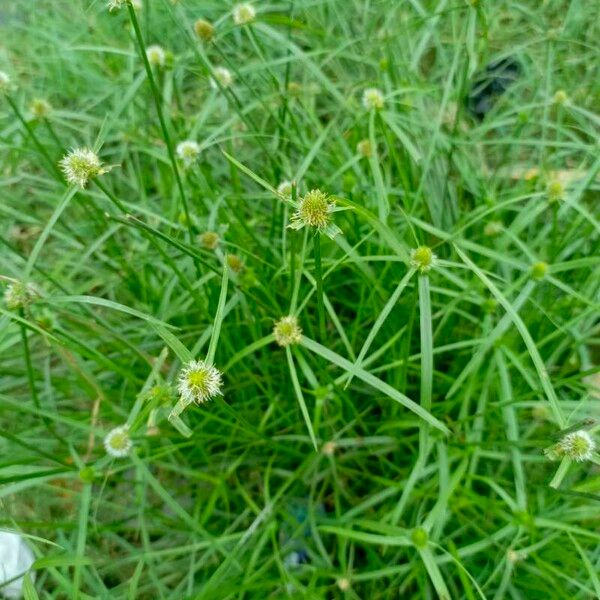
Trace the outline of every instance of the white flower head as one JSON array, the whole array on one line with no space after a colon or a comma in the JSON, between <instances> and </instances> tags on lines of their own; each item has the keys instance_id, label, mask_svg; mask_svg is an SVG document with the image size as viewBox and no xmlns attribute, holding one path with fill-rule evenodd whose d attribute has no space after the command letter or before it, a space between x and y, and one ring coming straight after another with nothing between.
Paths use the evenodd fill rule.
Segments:
<instances>
[{"instance_id":1,"label":"white flower head","mask_svg":"<svg viewBox=\"0 0 600 600\"><path fill-rule=\"evenodd\" d=\"M84 189L89 179L107 172L103 167L98 155L88 148L74 148L60 161L60 165L67 180L70 184L75 184Z\"/></svg>"},{"instance_id":2,"label":"white flower head","mask_svg":"<svg viewBox=\"0 0 600 600\"><path fill-rule=\"evenodd\" d=\"M11 89L12 85L10 76L5 72L4 71L0 71L0 94L4 93L8 93Z\"/></svg>"},{"instance_id":3,"label":"white flower head","mask_svg":"<svg viewBox=\"0 0 600 600\"><path fill-rule=\"evenodd\" d=\"M129 429L128 425L123 425L112 429L104 438L104 446L107 453L114 458L121 458L127 456L134 445L129 435Z\"/></svg>"},{"instance_id":4,"label":"white flower head","mask_svg":"<svg viewBox=\"0 0 600 600\"><path fill-rule=\"evenodd\" d=\"M279 346L284 347L295 344L298 344L302 338L302 330L299 325L297 317L292 315L282 317L279 321L277 321L274 327L273 332L276 341Z\"/></svg>"},{"instance_id":5,"label":"white flower head","mask_svg":"<svg viewBox=\"0 0 600 600\"><path fill-rule=\"evenodd\" d=\"M331 214L335 207L335 202L331 200L327 194L318 189L313 189L300 199L297 204L297 208L292 217L288 227L298 230L306 226L317 230L333 238L342 231L332 222Z\"/></svg>"},{"instance_id":6,"label":"white flower head","mask_svg":"<svg viewBox=\"0 0 600 600\"><path fill-rule=\"evenodd\" d=\"M178 156L182 161L187 168L196 161L199 155L200 151L200 147L198 143L194 141L190 140L186 140L181 142L177 145L176 150Z\"/></svg>"},{"instance_id":7,"label":"white flower head","mask_svg":"<svg viewBox=\"0 0 600 600\"><path fill-rule=\"evenodd\" d=\"M559 453L578 462L586 461L591 459L596 448L596 444L588 432L584 430L579 430L566 435L559 441L558 445Z\"/></svg>"},{"instance_id":8,"label":"white flower head","mask_svg":"<svg viewBox=\"0 0 600 600\"><path fill-rule=\"evenodd\" d=\"M411 250L410 257L410 264L413 268L418 269L421 273L425 273L431 270L437 264L437 257L428 246L420 246Z\"/></svg>"},{"instance_id":9,"label":"white flower head","mask_svg":"<svg viewBox=\"0 0 600 600\"><path fill-rule=\"evenodd\" d=\"M242 25L250 23L255 19L256 15L256 11L253 5L248 3L242 3L235 6L233 10L233 20L236 25Z\"/></svg>"},{"instance_id":10,"label":"white flower head","mask_svg":"<svg viewBox=\"0 0 600 600\"><path fill-rule=\"evenodd\" d=\"M379 110L383 108L384 104L384 96L381 90L377 88L368 88L364 90L362 97L362 103L364 107L368 110Z\"/></svg>"},{"instance_id":11,"label":"white flower head","mask_svg":"<svg viewBox=\"0 0 600 600\"><path fill-rule=\"evenodd\" d=\"M147 47L146 51L146 55L149 63L154 66L160 67L164 67L166 62L166 54L164 48L159 45L155 44Z\"/></svg>"},{"instance_id":12,"label":"white flower head","mask_svg":"<svg viewBox=\"0 0 600 600\"><path fill-rule=\"evenodd\" d=\"M233 82L233 77L231 73L228 68L222 67L215 67L213 71L213 77L210 78L210 84L213 89L219 89L219 85L224 88L230 87Z\"/></svg>"},{"instance_id":13,"label":"white flower head","mask_svg":"<svg viewBox=\"0 0 600 600\"><path fill-rule=\"evenodd\" d=\"M200 360L200 361L193 360L186 364L184 368L180 371L177 388L182 400L187 404L194 402L201 404L206 402L217 395L221 395L222 381L222 376L219 370L212 365Z\"/></svg>"},{"instance_id":14,"label":"white flower head","mask_svg":"<svg viewBox=\"0 0 600 600\"><path fill-rule=\"evenodd\" d=\"M15 281L7 286L4 295L4 300L7 308L10 310L26 309L33 301L35 297L39 295L36 289L32 284L19 281Z\"/></svg>"},{"instance_id":15,"label":"white flower head","mask_svg":"<svg viewBox=\"0 0 600 600\"><path fill-rule=\"evenodd\" d=\"M31 102L30 111L33 116L38 119L42 119L48 117L48 116L52 110L52 106L45 99L37 98Z\"/></svg>"},{"instance_id":16,"label":"white flower head","mask_svg":"<svg viewBox=\"0 0 600 600\"><path fill-rule=\"evenodd\" d=\"M277 189L277 193L287 199L292 198L292 184L289 180L284 180L278 185Z\"/></svg>"}]
</instances>

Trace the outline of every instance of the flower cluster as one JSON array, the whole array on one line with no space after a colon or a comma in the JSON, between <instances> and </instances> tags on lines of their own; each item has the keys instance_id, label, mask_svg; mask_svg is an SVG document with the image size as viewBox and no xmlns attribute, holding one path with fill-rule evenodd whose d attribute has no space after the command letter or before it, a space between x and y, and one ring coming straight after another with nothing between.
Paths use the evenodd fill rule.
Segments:
<instances>
[{"instance_id":1,"label":"flower cluster","mask_svg":"<svg viewBox=\"0 0 600 600\"><path fill-rule=\"evenodd\" d=\"M273 331L277 344L282 347L286 347L300 342L302 337L302 331L298 323L297 317L292 315L281 317L281 319L275 323Z\"/></svg>"},{"instance_id":2,"label":"flower cluster","mask_svg":"<svg viewBox=\"0 0 600 600\"><path fill-rule=\"evenodd\" d=\"M426 273L432 269L437 263L437 256L433 253L432 249L427 246L420 246L410 251L410 266L422 273Z\"/></svg>"},{"instance_id":3,"label":"flower cluster","mask_svg":"<svg viewBox=\"0 0 600 600\"><path fill-rule=\"evenodd\" d=\"M149 63L154 66L160 67L164 67L166 63L166 53L164 49L159 45L153 44L155 45L148 46L146 50L146 55Z\"/></svg>"},{"instance_id":4,"label":"flower cluster","mask_svg":"<svg viewBox=\"0 0 600 600\"><path fill-rule=\"evenodd\" d=\"M83 189L87 184L90 179L106 172L97 154L88 148L77 148L72 150L60 161L60 165L69 184L74 184Z\"/></svg>"},{"instance_id":5,"label":"flower cluster","mask_svg":"<svg viewBox=\"0 0 600 600\"><path fill-rule=\"evenodd\" d=\"M211 231L206 231L198 236L198 241L201 246L205 249L210 250L214 250L218 247L219 243L219 237L218 233Z\"/></svg>"},{"instance_id":6,"label":"flower cluster","mask_svg":"<svg viewBox=\"0 0 600 600\"><path fill-rule=\"evenodd\" d=\"M25 309L32 303L38 293L32 284L20 281L15 281L7 286L4 295L4 299L6 306L9 310L14 310Z\"/></svg>"},{"instance_id":7,"label":"flower cluster","mask_svg":"<svg viewBox=\"0 0 600 600\"><path fill-rule=\"evenodd\" d=\"M186 364L179 374L177 389L184 403L189 404L194 403L201 404L206 402L217 395L221 395L222 380L222 376L219 370L212 365L200 360L199 361L193 360Z\"/></svg>"},{"instance_id":8,"label":"flower cluster","mask_svg":"<svg viewBox=\"0 0 600 600\"><path fill-rule=\"evenodd\" d=\"M296 230L306 227L312 228L327 235L332 238L341 231L332 221L331 214L335 208L335 204L326 193L318 189L313 189L299 200L296 210L292 216L289 227Z\"/></svg>"},{"instance_id":9,"label":"flower cluster","mask_svg":"<svg viewBox=\"0 0 600 600\"><path fill-rule=\"evenodd\" d=\"M37 98L32 101L29 109L34 118L38 119L42 119L47 118L52 110L51 106L45 99Z\"/></svg>"},{"instance_id":10,"label":"flower cluster","mask_svg":"<svg viewBox=\"0 0 600 600\"><path fill-rule=\"evenodd\" d=\"M362 101L364 108L368 110L381 110L384 106L384 98L383 94L381 90L377 88L368 88L363 91Z\"/></svg>"},{"instance_id":11,"label":"flower cluster","mask_svg":"<svg viewBox=\"0 0 600 600\"><path fill-rule=\"evenodd\" d=\"M250 23L255 19L256 15L256 11L253 5L248 3L243 3L235 6L233 10L233 20L236 25L242 25Z\"/></svg>"},{"instance_id":12,"label":"flower cluster","mask_svg":"<svg viewBox=\"0 0 600 600\"><path fill-rule=\"evenodd\" d=\"M202 40L208 42L212 40L214 36L214 27L209 21L202 19L197 19L194 24L194 30L197 36Z\"/></svg>"},{"instance_id":13,"label":"flower cluster","mask_svg":"<svg viewBox=\"0 0 600 600\"><path fill-rule=\"evenodd\" d=\"M558 460L562 458L568 458L577 462L582 462L592 459L596 446L595 442L588 432L584 430L578 430L564 435L557 443L545 451L547 457L551 460Z\"/></svg>"},{"instance_id":14,"label":"flower cluster","mask_svg":"<svg viewBox=\"0 0 600 600\"><path fill-rule=\"evenodd\" d=\"M129 429L128 425L123 425L112 429L104 438L104 446L107 454L115 458L121 458L127 456L133 447L133 443L129 435Z\"/></svg>"},{"instance_id":15,"label":"flower cluster","mask_svg":"<svg viewBox=\"0 0 600 600\"><path fill-rule=\"evenodd\" d=\"M190 140L186 140L179 143L176 148L176 152L178 156L182 161L186 168L191 166L197 159L199 155L200 151L200 147L198 143L194 141Z\"/></svg>"}]
</instances>

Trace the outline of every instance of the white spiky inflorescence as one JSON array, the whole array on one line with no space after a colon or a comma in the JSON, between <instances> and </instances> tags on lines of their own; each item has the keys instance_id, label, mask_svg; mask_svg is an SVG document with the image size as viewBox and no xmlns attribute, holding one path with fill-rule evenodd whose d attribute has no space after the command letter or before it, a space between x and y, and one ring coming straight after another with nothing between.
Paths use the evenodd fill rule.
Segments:
<instances>
[{"instance_id":1,"label":"white spiky inflorescence","mask_svg":"<svg viewBox=\"0 0 600 600\"><path fill-rule=\"evenodd\" d=\"M128 455L134 445L129 435L129 427L126 425L121 425L108 432L104 439L104 446L107 454L115 458L122 458Z\"/></svg>"},{"instance_id":2,"label":"white spiky inflorescence","mask_svg":"<svg viewBox=\"0 0 600 600\"><path fill-rule=\"evenodd\" d=\"M146 51L146 55L149 63L154 66L160 67L164 67L166 62L166 53L164 49L159 45L155 44L147 47Z\"/></svg>"},{"instance_id":3,"label":"white spiky inflorescence","mask_svg":"<svg viewBox=\"0 0 600 600\"><path fill-rule=\"evenodd\" d=\"M36 288L32 284L19 281L14 281L7 286L4 295L4 299L6 306L9 310L13 310L24 309L28 307L34 299L37 294Z\"/></svg>"},{"instance_id":4,"label":"white spiky inflorescence","mask_svg":"<svg viewBox=\"0 0 600 600\"><path fill-rule=\"evenodd\" d=\"M426 273L432 269L436 265L437 257L428 246L420 246L411 250L410 257L410 265L422 273Z\"/></svg>"},{"instance_id":5,"label":"white spiky inflorescence","mask_svg":"<svg viewBox=\"0 0 600 600\"><path fill-rule=\"evenodd\" d=\"M595 450L596 444L588 432L584 430L580 430L566 434L558 443L558 448L561 454L575 461L580 462L586 461L591 459Z\"/></svg>"},{"instance_id":6,"label":"white spiky inflorescence","mask_svg":"<svg viewBox=\"0 0 600 600\"><path fill-rule=\"evenodd\" d=\"M97 154L88 148L75 148L68 153L59 163L68 182L84 189L89 179L106 172Z\"/></svg>"},{"instance_id":7,"label":"white spiky inflorescence","mask_svg":"<svg viewBox=\"0 0 600 600\"><path fill-rule=\"evenodd\" d=\"M281 319L275 323L273 331L277 344L282 347L286 347L290 345L297 344L302 340L302 330L299 325L297 317L292 315L281 317Z\"/></svg>"},{"instance_id":8,"label":"white spiky inflorescence","mask_svg":"<svg viewBox=\"0 0 600 600\"><path fill-rule=\"evenodd\" d=\"M362 103L364 107L368 110L379 110L383 108L384 104L384 98L383 94L381 90L377 88L368 88L364 90L362 97Z\"/></svg>"},{"instance_id":9,"label":"white spiky inflorescence","mask_svg":"<svg viewBox=\"0 0 600 600\"><path fill-rule=\"evenodd\" d=\"M176 148L176 152L178 156L182 161L187 168L196 161L200 153L200 147L198 143L192 140L186 140L179 143Z\"/></svg>"},{"instance_id":10,"label":"white spiky inflorescence","mask_svg":"<svg viewBox=\"0 0 600 600\"><path fill-rule=\"evenodd\" d=\"M340 232L339 228L333 224L331 214L335 208L335 204L327 194L318 189L313 189L300 199L297 205L297 209L292 216L288 227L298 230L306 226L314 229L327 235L332 238Z\"/></svg>"},{"instance_id":11,"label":"white spiky inflorescence","mask_svg":"<svg viewBox=\"0 0 600 600\"><path fill-rule=\"evenodd\" d=\"M186 364L184 368L180 371L177 388L182 400L187 404L194 402L200 404L206 402L217 395L221 395L222 380L222 376L219 370L212 365L200 360L193 360Z\"/></svg>"},{"instance_id":12,"label":"white spiky inflorescence","mask_svg":"<svg viewBox=\"0 0 600 600\"><path fill-rule=\"evenodd\" d=\"M235 6L233 10L233 20L236 25L242 25L250 23L255 19L256 15L256 11L253 5L248 3L243 3Z\"/></svg>"}]
</instances>

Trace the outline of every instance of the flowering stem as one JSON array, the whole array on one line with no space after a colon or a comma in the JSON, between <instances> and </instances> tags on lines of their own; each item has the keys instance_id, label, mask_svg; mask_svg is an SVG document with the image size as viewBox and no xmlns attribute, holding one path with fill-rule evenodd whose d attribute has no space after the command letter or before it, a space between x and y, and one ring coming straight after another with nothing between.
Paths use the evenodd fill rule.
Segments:
<instances>
[{"instance_id":1,"label":"flowering stem","mask_svg":"<svg viewBox=\"0 0 600 600\"><path fill-rule=\"evenodd\" d=\"M36 408L36 409L40 410L40 404L35 385L32 365L26 329L22 322L20 323L21 335L23 344L25 359L28 381L31 395ZM24 318L24 313L21 308L20 313L21 318Z\"/></svg>"},{"instance_id":2,"label":"flowering stem","mask_svg":"<svg viewBox=\"0 0 600 600\"><path fill-rule=\"evenodd\" d=\"M46 160L56 178L60 181L62 181L62 176L57 166L52 159L43 145L38 139L29 123L25 120L11 96L6 95L6 98L17 118L25 128L29 136L38 150Z\"/></svg>"},{"instance_id":3,"label":"flowering stem","mask_svg":"<svg viewBox=\"0 0 600 600\"><path fill-rule=\"evenodd\" d=\"M129 2L127 6L138 44L146 72L150 85L156 108L163 136L167 149L177 185L186 220L190 242L193 243L193 232L187 202L169 133L167 128L162 109L162 101L146 53L146 49L133 5Z\"/></svg>"},{"instance_id":4,"label":"flowering stem","mask_svg":"<svg viewBox=\"0 0 600 600\"><path fill-rule=\"evenodd\" d=\"M549 486L555 489L559 487L568 471L572 461L569 457L563 457L554 476L552 480L549 484Z\"/></svg>"},{"instance_id":5,"label":"flowering stem","mask_svg":"<svg viewBox=\"0 0 600 600\"><path fill-rule=\"evenodd\" d=\"M321 257L321 250L320 233L316 232L314 239L314 249L315 271L317 302L319 325L319 329L321 340L325 340L325 318L323 296L322 268Z\"/></svg>"}]
</instances>

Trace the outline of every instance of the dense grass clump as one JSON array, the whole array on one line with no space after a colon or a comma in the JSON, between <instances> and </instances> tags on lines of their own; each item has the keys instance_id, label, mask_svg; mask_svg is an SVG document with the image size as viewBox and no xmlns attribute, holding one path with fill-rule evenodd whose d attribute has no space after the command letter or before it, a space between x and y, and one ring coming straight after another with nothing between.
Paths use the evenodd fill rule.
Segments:
<instances>
[{"instance_id":1,"label":"dense grass clump","mask_svg":"<svg viewBox=\"0 0 600 600\"><path fill-rule=\"evenodd\" d=\"M600 459L597 449L600 392L599 29L600 7L595 2L522 0L297 0L236 6L222 0L111 0L47 0L0 2L0 240L0 275L5 301L0 309L0 501L2 528L22 534L37 558L24 581L27 598L84 599L447 598L600 598Z\"/></svg>"}]
</instances>

